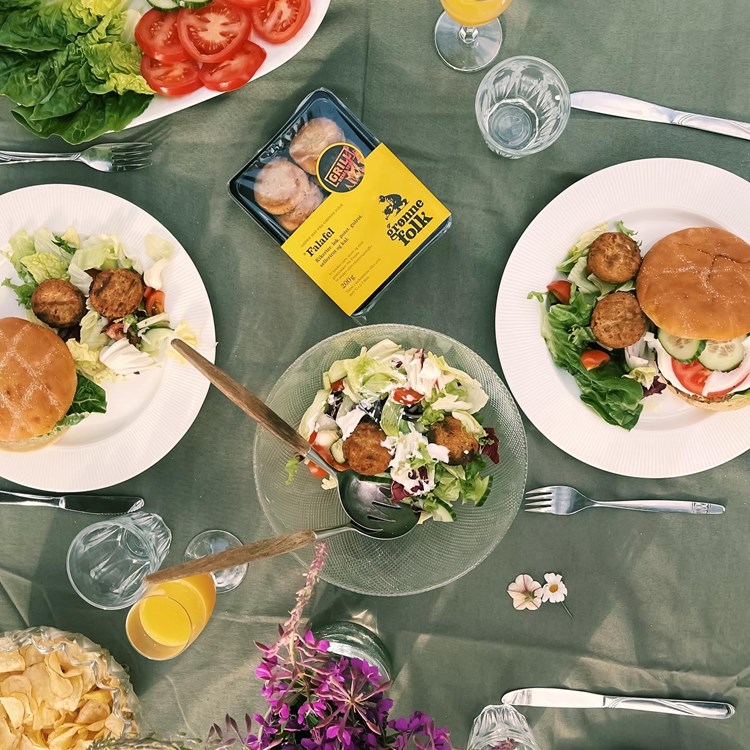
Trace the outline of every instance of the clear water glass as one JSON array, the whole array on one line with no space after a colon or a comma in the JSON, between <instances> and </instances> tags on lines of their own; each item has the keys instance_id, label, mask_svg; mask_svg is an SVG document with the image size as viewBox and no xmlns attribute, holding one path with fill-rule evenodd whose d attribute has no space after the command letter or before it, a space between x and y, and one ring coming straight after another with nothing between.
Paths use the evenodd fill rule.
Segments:
<instances>
[{"instance_id":1,"label":"clear water glass","mask_svg":"<svg viewBox=\"0 0 750 750\"><path fill-rule=\"evenodd\" d=\"M184 555L186 561L193 560L221 552L234 547L243 545L241 540L226 530L212 529L200 533L189 542ZM217 593L226 593L237 588L246 576L248 565L244 564L211 573Z\"/></svg>"},{"instance_id":2,"label":"clear water glass","mask_svg":"<svg viewBox=\"0 0 750 750\"><path fill-rule=\"evenodd\" d=\"M519 56L506 59L494 67L486 74L477 91L475 108L478 125L487 144L492 151L507 158L518 158L540 152L554 143L566 127L570 113L570 93L564 78L555 67L540 58Z\"/></svg>"},{"instance_id":3,"label":"clear water glass","mask_svg":"<svg viewBox=\"0 0 750 750\"><path fill-rule=\"evenodd\" d=\"M137 601L145 589L143 581L146 575L157 570L168 553L172 537L171 532L161 517L153 513L137 512L93 524L82 530L72 541L67 553L67 573L73 587L80 596L92 606L106 610L126 608Z\"/></svg>"},{"instance_id":4,"label":"clear water glass","mask_svg":"<svg viewBox=\"0 0 750 750\"><path fill-rule=\"evenodd\" d=\"M480 715L474 721L468 742L467 750L540 750L525 718L512 705L491 705L484 708Z\"/></svg>"},{"instance_id":5,"label":"clear water glass","mask_svg":"<svg viewBox=\"0 0 750 750\"><path fill-rule=\"evenodd\" d=\"M382 641L369 629L357 623L349 621L337 621L321 626L313 625L313 631L316 637L328 641L329 645L329 652L342 656L361 659L378 669L380 673L386 680L390 680L392 675L392 666L390 657Z\"/></svg>"}]
</instances>

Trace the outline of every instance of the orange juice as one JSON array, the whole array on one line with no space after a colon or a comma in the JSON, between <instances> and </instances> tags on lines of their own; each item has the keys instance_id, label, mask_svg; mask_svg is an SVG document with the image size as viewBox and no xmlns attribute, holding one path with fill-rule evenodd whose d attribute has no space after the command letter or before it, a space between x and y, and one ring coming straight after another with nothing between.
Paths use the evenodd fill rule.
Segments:
<instances>
[{"instance_id":1,"label":"orange juice","mask_svg":"<svg viewBox=\"0 0 750 750\"><path fill-rule=\"evenodd\" d=\"M200 574L186 578L155 585L149 588L129 612L126 623L126 632L131 643L142 655L155 660L169 659L183 652L200 634L211 616L215 605L216 593L213 579L210 574Z\"/></svg>"},{"instance_id":2,"label":"orange juice","mask_svg":"<svg viewBox=\"0 0 750 750\"><path fill-rule=\"evenodd\" d=\"M492 21L508 8L513 0L440 0L443 8L454 20L463 25L471 27L483 25Z\"/></svg>"}]
</instances>

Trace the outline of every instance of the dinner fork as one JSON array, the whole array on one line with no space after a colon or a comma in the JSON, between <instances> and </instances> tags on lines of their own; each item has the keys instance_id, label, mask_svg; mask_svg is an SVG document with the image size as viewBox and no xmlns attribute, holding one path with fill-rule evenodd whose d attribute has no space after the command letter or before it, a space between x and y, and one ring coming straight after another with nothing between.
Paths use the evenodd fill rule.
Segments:
<instances>
[{"instance_id":1,"label":"dinner fork","mask_svg":"<svg viewBox=\"0 0 750 750\"><path fill-rule=\"evenodd\" d=\"M570 486L555 485L529 490L525 493L526 504L524 510L528 512L562 515L571 515L587 508L614 508L650 512L669 512L695 514L721 514L725 512L725 507L719 504L685 500L619 500L599 501L591 499Z\"/></svg>"},{"instance_id":2,"label":"dinner fork","mask_svg":"<svg viewBox=\"0 0 750 750\"><path fill-rule=\"evenodd\" d=\"M0 163L25 163L51 161L81 162L96 170L104 172L115 172L135 170L150 166L151 162L149 158L152 152L152 144L147 142L125 142L123 143L104 143L94 145L80 152L60 153L22 152L0 150Z\"/></svg>"}]
</instances>

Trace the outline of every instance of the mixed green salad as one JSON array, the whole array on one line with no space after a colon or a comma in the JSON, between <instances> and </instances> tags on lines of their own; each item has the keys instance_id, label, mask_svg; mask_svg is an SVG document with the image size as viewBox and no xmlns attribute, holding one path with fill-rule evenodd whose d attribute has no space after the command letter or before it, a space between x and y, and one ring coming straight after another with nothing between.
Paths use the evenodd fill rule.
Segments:
<instances>
[{"instance_id":1,"label":"mixed green salad","mask_svg":"<svg viewBox=\"0 0 750 750\"><path fill-rule=\"evenodd\" d=\"M47 228L41 228L31 233L23 229L12 236L4 253L16 271L17 279L6 279L1 283L14 291L20 305L27 310L27 317L33 322L45 325L34 313L32 297L39 286L52 278L68 281L86 297L85 313L77 325L57 332L65 339L80 375L99 384L139 373L159 365L168 349L167 344L175 337L194 345L197 341L185 322L173 327L164 308L163 273L172 255L172 244L154 235L145 236L145 254L132 254L115 235L100 234L82 238L73 227L59 236ZM96 273L125 268L142 278L145 291L132 312L120 318L107 318L92 308L88 295Z\"/></svg>"},{"instance_id":2,"label":"mixed green salad","mask_svg":"<svg viewBox=\"0 0 750 750\"><path fill-rule=\"evenodd\" d=\"M663 391L665 385L657 376L658 371L653 363L653 357L644 344L614 351L597 343L591 327L592 314L598 301L613 292L627 292L636 288L634 279L618 284L603 281L590 272L587 263L589 248L597 237L612 230L604 223L585 233L569 250L565 259L557 268L564 278L551 282L547 292L531 292L528 296L543 303L542 335L555 363L573 376L581 392L581 399L609 423L630 430L637 424L643 408L643 397ZM614 230L632 237L635 233L620 222L616 223Z\"/></svg>"},{"instance_id":3,"label":"mixed green salad","mask_svg":"<svg viewBox=\"0 0 750 750\"><path fill-rule=\"evenodd\" d=\"M140 73L141 52L134 42L133 30L140 14L127 8L127 0L1 0L0 5L0 93L15 102L13 117L41 138L56 134L72 144L91 140L110 130L119 131L145 110L154 94Z\"/></svg>"},{"instance_id":4,"label":"mixed green salad","mask_svg":"<svg viewBox=\"0 0 750 750\"><path fill-rule=\"evenodd\" d=\"M491 477L484 473L485 457L498 464L498 440L493 429L482 425L479 414L489 398L480 384L465 372L449 365L443 357L422 349L406 348L386 339L369 348L363 348L357 357L335 361L323 376L323 385L301 419L298 431L337 469L349 468L390 482L394 501L407 501L420 513L420 523L430 518L450 522L456 518L452 505L458 501L479 506L485 502L491 488ZM335 488L335 482L315 466L309 466L314 475L324 477L323 488ZM287 466L291 481L300 462L293 458Z\"/></svg>"}]
</instances>

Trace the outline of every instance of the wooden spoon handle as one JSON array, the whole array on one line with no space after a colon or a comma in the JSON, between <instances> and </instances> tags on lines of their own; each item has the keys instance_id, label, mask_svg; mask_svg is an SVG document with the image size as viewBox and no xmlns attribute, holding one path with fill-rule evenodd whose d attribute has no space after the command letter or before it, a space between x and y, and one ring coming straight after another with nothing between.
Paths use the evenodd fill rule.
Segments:
<instances>
[{"instance_id":1,"label":"wooden spoon handle","mask_svg":"<svg viewBox=\"0 0 750 750\"><path fill-rule=\"evenodd\" d=\"M279 439L284 442L298 454L304 457L310 448L308 442L293 428L251 392L205 358L183 341L176 339L170 344L177 351L207 378L212 384L249 416L267 429Z\"/></svg>"},{"instance_id":2,"label":"wooden spoon handle","mask_svg":"<svg viewBox=\"0 0 750 750\"><path fill-rule=\"evenodd\" d=\"M146 576L145 583L151 585L165 582L203 573L210 573L243 564L284 554L314 543L316 539L315 531L307 530L239 546L178 565L163 569Z\"/></svg>"}]
</instances>

